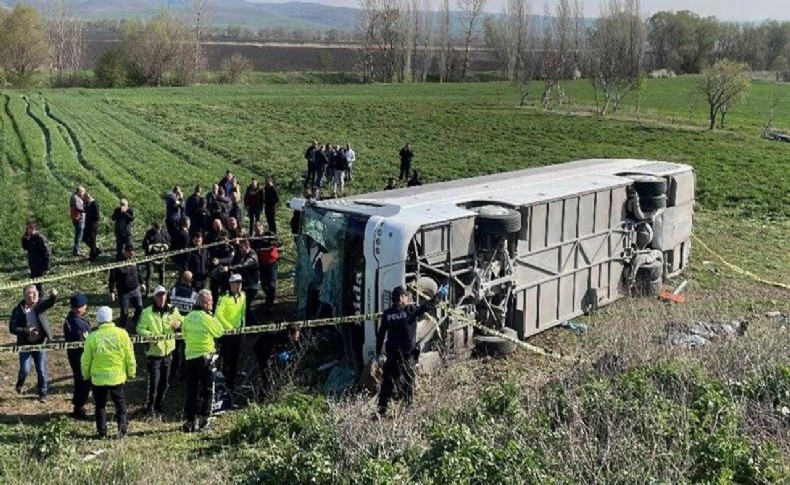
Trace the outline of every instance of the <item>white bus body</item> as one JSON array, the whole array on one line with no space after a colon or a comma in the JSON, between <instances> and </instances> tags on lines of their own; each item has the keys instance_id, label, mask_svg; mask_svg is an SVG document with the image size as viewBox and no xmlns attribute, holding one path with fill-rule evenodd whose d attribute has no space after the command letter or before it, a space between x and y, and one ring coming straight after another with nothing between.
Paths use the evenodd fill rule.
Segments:
<instances>
[{"instance_id":1,"label":"white bus body","mask_svg":"<svg viewBox=\"0 0 790 485\"><path fill-rule=\"evenodd\" d=\"M691 166L657 161L597 159L574 162L318 202L293 198L290 208L301 212L301 231L297 241L299 260L297 267L297 296L303 317L376 313L388 308L394 286L419 282L425 287L450 283L450 301L470 316L493 327L513 329L523 339L624 296L635 288L655 292L663 279L674 276L686 267L690 257L695 181ZM420 331L421 344L426 349L434 332L444 336L444 348L463 349L472 344L472 328L446 315L437 315L439 323L430 323ZM374 358L376 322L347 331L347 345L356 355L357 364Z\"/></svg>"}]
</instances>

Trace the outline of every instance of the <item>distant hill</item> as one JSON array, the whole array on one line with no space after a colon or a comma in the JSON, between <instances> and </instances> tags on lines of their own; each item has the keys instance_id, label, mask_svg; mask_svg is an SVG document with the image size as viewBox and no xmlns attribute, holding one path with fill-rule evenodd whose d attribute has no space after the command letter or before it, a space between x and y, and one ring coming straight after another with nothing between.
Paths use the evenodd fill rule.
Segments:
<instances>
[{"instance_id":1,"label":"distant hill","mask_svg":"<svg viewBox=\"0 0 790 485\"><path fill-rule=\"evenodd\" d=\"M272 3L253 3L242 0L216 0L216 14L213 20L215 26L237 25L253 29L269 27L302 28L322 31L331 29L350 30L355 27L359 10L354 8L336 7L304 2ZM83 20L145 18L153 17L161 8L171 8L175 11L183 10L186 3L182 0L78 0L72 3L75 17ZM48 0L27 0L25 3L46 11ZM16 0L0 0L0 4L11 7L16 4Z\"/></svg>"},{"instance_id":2,"label":"distant hill","mask_svg":"<svg viewBox=\"0 0 790 485\"><path fill-rule=\"evenodd\" d=\"M264 3L241 0L216 0L216 12L213 21L214 26L219 27L238 25L254 31L261 28L281 27L287 29L306 29L320 31L335 29L347 32L356 28L360 9L356 8L328 6L316 3L294 1L283 3ZM186 10L185 0L77 0L72 2L75 17L82 20L115 19L144 19L152 17L163 8L170 8L177 12ZM452 29L457 33L461 32L463 20L461 12L452 12ZM27 0L26 4L34 6L45 12L47 8L48 0ZM546 24L548 18L537 15L533 17L536 26L540 29ZM18 0L0 0L0 5L13 6ZM588 26L592 25L592 19L585 19Z\"/></svg>"}]
</instances>

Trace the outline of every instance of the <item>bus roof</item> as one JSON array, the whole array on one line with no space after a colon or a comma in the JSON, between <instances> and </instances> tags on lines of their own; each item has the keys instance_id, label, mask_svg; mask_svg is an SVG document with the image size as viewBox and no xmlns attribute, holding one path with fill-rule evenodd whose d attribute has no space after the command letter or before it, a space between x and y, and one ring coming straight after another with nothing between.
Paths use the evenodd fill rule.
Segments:
<instances>
[{"instance_id":1,"label":"bus roof","mask_svg":"<svg viewBox=\"0 0 790 485\"><path fill-rule=\"evenodd\" d=\"M631 180L621 174L635 173L665 176L688 171L692 168L687 165L656 161L628 159L591 159L470 178L365 194L339 199L320 201L317 206L336 211L370 215L391 216L398 214L416 216L426 222L437 221L466 216L470 212L457 206L461 203L475 201L496 203L516 207L565 198L572 195L587 193L630 184Z\"/></svg>"}]
</instances>

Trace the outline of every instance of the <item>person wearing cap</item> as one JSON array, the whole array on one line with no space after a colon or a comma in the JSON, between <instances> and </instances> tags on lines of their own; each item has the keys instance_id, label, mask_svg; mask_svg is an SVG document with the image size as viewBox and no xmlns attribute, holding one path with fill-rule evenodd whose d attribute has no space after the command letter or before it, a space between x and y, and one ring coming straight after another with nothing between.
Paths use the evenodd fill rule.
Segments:
<instances>
[{"instance_id":1,"label":"person wearing cap","mask_svg":"<svg viewBox=\"0 0 790 485\"><path fill-rule=\"evenodd\" d=\"M197 297L197 293L192 286L193 274L188 270L181 273L179 281L172 288L170 294L170 303L177 308L182 315L186 315L191 312L195 305ZM170 371L170 379L174 378L178 376L183 380L183 373L180 373L184 359L184 342L182 338L175 341L175 349L172 355L172 359ZM181 328L177 328L175 333L180 333Z\"/></svg>"},{"instance_id":2,"label":"person wearing cap","mask_svg":"<svg viewBox=\"0 0 790 485\"><path fill-rule=\"evenodd\" d=\"M119 328L127 328L129 309L130 305L134 307L133 322L132 329L139 320L142 310L141 280L136 264L131 264L110 270L108 283L111 300L115 301L119 296L121 309L120 314ZM130 262L134 255L134 245L128 244L124 247L123 254L123 261Z\"/></svg>"},{"instance_id":3,"label":"person wearing cap","mask_svg":"<svg viewBox=\"0 0 790 485\"><path fill-rule=\"evenodd\" d=\"M232 274L229 279L230 290L221 296L217 305L216 316L226 332L244 327L247 308L246 294L242 291L243 279L240 274ZM238 363L242 342L242 335L225 335L220 341L220 345L222 361L222 372L225 377L228 389L232 392L235 388Z\"/></svg>"},{"instance_id":4,"label":"person wearing cap","mask_svg":"<svg viewBox=\"0 0 790 485\"><path fill-rule=\"evenodd\" d=\"M83 378L81 370L81 359L83 352L83 347L67 349L67 357L72 371L74 386L72 401L73 407L72 418L79 420L87 420L88 418L85 408L90 392L91 382ZM82 294L75 294L70 299L70 311L66 317L63 327L64 338L65 342L84 342L90 330L90 324L85 318L87 307L87 297Z\"/></svg>"},{"instance_id":5,"label":"person wearing cap","mask_svg":"<svg viewBox=\"0 0 790 485\"><path fill-rule=\"evenodd\" d=\"M103 438L107 436L106 407L108 394L115 406L117 423L120 436L125 436L128 430L128 423L124 387L126 381L135 377L136 363L132 343L126 330L117 327L113 322L112 308L104 306L98 309L97 314L98 328L88 335L81 361L82 378L91 381L96 411L96 423L98 436Z\"/></svg>"},{"instance_id":6,"label":"person wearing cap","mask_svg":"<svg viewBox=\"0 0 790 485\"><path fill-rule=\"evenodd\" d=\"M396 383L402 377L404 382L403 392L406 406L411 404L414 391L415 367L419 353L416 339L418 318L424 314L434 309L440 298L446 298L450 288L445 284L437 292L432 299L422 305L409 304L409 294L403 286L396 286L392 292L392 306L383 312L376 342L376 361L380 360L382 348L386 338L386 353L387 357L384 367L381 387L378 400L378 413L382 416L386 414L388 404Z\"/></svg>"},{"instance_id":7,"label":"person wearing cap","mask_svg":"<svg viewBox=\"0 0 790 485\"><path fill-rule=\"evenodd\" d=\"M12 311L8 330L17 337L17 345L34 345L43 344L52 337L46 312L55 305L58 293L56 289L51 289L49 298L45 300L39 300L39 291L35 285L28 285L23 290L23 299ZM46 351L40 350L19 352L19 358L20 366L16 388L18 394L22 393L25 380L30 371L31 360L34 362L38 379L39 402L46 402L48 379L46 369Z\"/></svg>"},{"instance_id":8,"label":"person wearing cap","mask_svg":"<svg viewBox=\"0 0 790 485\"><path fill-rule=\"evenodd\" d=\"M164 413L163 404L169 385L170 368L172 363L172 355L175 348L175 338L170 338L150 343L147 350L148 390L145 413L149 415L156 413ZM176 330L180 328L182 319L179 311L167 302L168 294L167 289L161 285L154 288L154 303L143 311L137 327L137 334L143 336L166 336L173 337Z\"/></svg>"},{"instance_id":9,"label":"person wearing cap","mask_svg":"<svg viewBox=\"0 0 790 485\"><path fill-rule=\"evenodd\" d=\"M196 308L187 315L182 324L182 331L185 343L185 354L186 396L184 410L186 421L181 429L187 433L205 429L208 425L208 419L212 402L213 374L213 365L216 349L215 339L220 338L224 332L222 324L212 315L213 299L210 289L203 289L198 293ZM195 419L199 414L200 420L196 429Z\"/></svg>"}]
</instances>

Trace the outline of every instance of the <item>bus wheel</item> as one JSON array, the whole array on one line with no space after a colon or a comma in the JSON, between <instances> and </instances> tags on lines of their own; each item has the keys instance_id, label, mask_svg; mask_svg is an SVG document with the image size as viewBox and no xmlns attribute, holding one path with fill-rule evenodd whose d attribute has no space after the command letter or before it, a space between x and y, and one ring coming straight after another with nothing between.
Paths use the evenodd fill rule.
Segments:
<instances>
[{"instance_id":1,"label":"bus wheel","mask_svg":"<svg viewBox=\"0 0 790 485\"><path fill-rule=\"evenodd\" d=\"M517 344L509 339L495 336L483 335L474 337L477 356L484 356L499 357L508 355L514 352ZM505 328L500 332L517 340L518 336L517 332L513 329Z\"/></svg>"},{"instance_id":2,"label":"bus wheel","mask_svg":"<svg viewBox=\"0 0 790 485\"><path fill-rule=\"evenodd\" d=\"M516 210L505 207L493 205L486 205L472 209L478 214L475 220L475 224L479 233L496 236L509 234L517 232L521 229L521 214Z\"/></svg>"}]
</instances>

